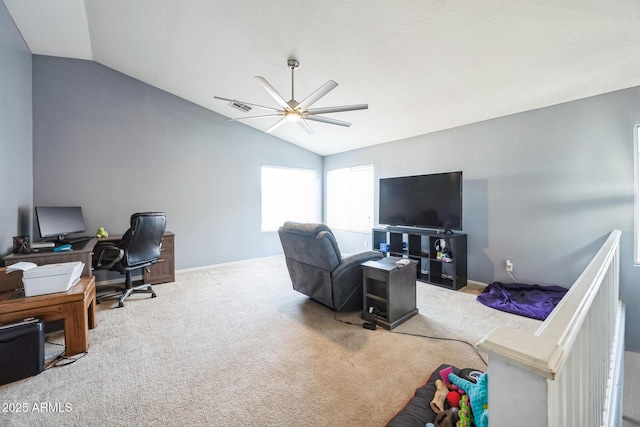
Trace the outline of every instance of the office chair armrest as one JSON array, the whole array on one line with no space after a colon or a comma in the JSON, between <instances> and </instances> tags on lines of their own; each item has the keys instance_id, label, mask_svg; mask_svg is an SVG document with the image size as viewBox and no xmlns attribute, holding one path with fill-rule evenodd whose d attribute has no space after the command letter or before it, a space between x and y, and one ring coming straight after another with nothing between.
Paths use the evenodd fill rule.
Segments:
<instances>
[{"instance_id":1,"label":"office chair armrest","mask_svg":"<svg viewBox=\"0 0 640 427\"><path fill-rule=\"evenodd\" d=\"M96 264L96 267L102 269L109 269L112 267L124 257L124 250L119 248L112 243L103 243L94 247L94 251L99 251Z\"/></svg>"}]
</instances>

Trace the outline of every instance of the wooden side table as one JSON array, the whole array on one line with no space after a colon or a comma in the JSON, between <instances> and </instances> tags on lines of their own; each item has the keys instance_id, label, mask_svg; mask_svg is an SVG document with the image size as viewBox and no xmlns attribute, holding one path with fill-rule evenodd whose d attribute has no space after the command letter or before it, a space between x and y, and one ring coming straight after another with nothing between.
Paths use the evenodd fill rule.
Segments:
<instances>
[{"instance_id":1,"label":"wooden side table","mask_svg":"<svg viewBox=\"0 0 640 427\"><path fill-rule=\"evenodd\" d=\"M388 257L378 260L374 260L363 263L363 320L371 316L369 311L371 307L375 308L374 313L377 323L390 330L418 313L416 305L416 293L417 261L411 259L409 264L402 267L395 266L396 261L403 258L397 257Z\"/></svg>"},{"instance_id":2,"label":"wooden side table","mask_svg":"<svg viewBox=\"0 0 640 427\"><path fill-rule=\"evenodd\" d=\"M96 315L95 308L96 300L95 277L81 277L79 282L65 292L25 297L23 291L4 292L0 294L0 323L5 323L17 321L32 317L39 318L46 322L64 320L65 353L68 357L88 350L88 330L96 327Z\"/></svg>"}]
</instances>

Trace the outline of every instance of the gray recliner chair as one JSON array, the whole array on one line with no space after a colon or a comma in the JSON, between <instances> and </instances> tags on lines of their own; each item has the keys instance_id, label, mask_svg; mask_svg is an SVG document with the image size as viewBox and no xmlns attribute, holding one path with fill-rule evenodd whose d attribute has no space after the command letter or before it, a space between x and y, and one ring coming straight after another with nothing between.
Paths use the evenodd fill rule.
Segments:
<instances>
[{"instance_id":1,"label":"gray recliner chair","mask_svg":"<svg viewBox=\"0 0 640 427\"><path fill-rule=\"evenodd\" d=\"M293 288L314 300L336 311L350 311L361 310L363 305L362 284L363 276L361 263L371 260L383 258L382 254L376 251L368 251L349 256L343 258L335 238L331 230L325 224L286 222L278 231L284 252L286 263L292 282Z\"/></svg>"}]
</instances>

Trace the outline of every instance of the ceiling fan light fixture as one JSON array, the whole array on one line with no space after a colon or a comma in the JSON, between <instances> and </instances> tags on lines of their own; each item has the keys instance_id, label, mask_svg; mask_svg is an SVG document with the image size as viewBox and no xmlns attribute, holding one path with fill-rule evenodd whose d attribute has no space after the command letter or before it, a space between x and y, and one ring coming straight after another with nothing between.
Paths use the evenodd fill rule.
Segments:
<instances>
[{"instance_id":1,"label":"ceiling fan light fixture","mask_svg":"<svg viewBox=\"0 0 640 427\"><path fill-rule=\"evenodd\" d=\"M297 111L288 111L286 112L285 113L285 117L287 120L288 121L293 122L297 121L301 119L301 116L299 112Z\"/></svg>"}]
</instances>

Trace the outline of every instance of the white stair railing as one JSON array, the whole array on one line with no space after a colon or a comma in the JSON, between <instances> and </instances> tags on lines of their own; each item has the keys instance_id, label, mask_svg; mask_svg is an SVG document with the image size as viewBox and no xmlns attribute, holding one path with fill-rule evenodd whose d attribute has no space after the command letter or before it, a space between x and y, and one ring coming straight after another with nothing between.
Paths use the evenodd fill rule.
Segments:
<instances>
[{"instance_id":1,"label":"white stair railing","mask_svg":"<svg viewBox=\"0 0 640 427\"><path fill-rule=\"evenodd\" d=\"M489 355L489 422L492 427L511 426L574 426L578 427L619 425L621 418L622 360L624 348L624 308L619 299L619 249L620 231L614 230L590 263L546 320L534 334L515 329L500 327L491 332L479 345L479 350Z\"/></svg>"}]
</instances>

